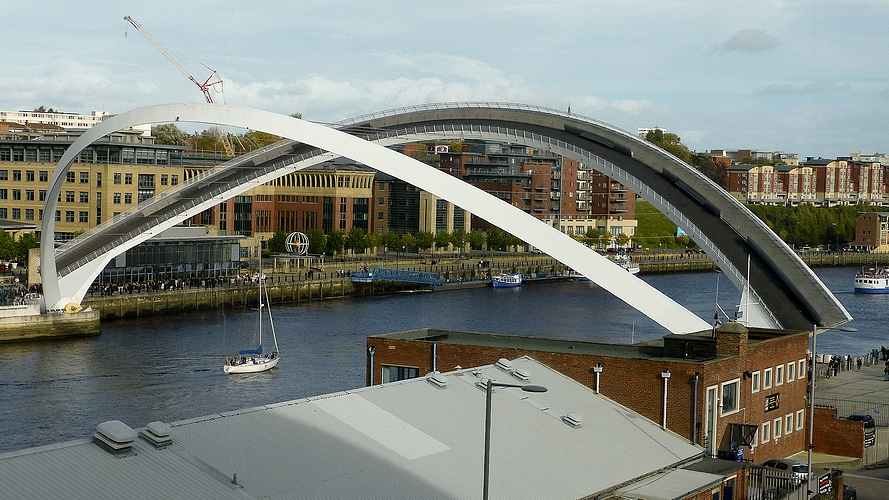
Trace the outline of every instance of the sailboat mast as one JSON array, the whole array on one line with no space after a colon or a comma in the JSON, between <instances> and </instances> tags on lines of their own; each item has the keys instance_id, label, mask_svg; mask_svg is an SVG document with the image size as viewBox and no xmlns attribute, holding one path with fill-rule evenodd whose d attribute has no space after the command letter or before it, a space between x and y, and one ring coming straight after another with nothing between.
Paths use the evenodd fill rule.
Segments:
<instances>
[{"instance_id":1,"label":"sailboat mast","mask_svg":"<svg viewBox=\"0 0 889 500\"><path fill-rule=\"evenodd\" d=\"M260 239L259 266L259 291L258 298L259 302L258 313L258 322L259 344L261 349L262 343L262 311L264 304L263 292L264 288L263 278L262 261L262 244Z\"/></svg>"}]
</instances>

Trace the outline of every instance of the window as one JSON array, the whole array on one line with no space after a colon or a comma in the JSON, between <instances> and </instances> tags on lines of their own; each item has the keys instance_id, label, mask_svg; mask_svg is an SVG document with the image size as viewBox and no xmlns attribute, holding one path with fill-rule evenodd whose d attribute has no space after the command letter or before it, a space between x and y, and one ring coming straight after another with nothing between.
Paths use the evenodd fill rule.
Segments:
<instances>
[{"instance_id":1,"label":"window","mask_svg":"<svg viewBox=\"0 0 889 500\"><path fill-rule=\"evenodd\" d=\"M382 377L381 382L384 383L392 382L419 377L419 372L418 368L410 367L396 366L382 365Z\"/></svg>"},{"instance_id":2,"label":"window","mask_svg":"<svg viewBox=\"0 0 889 500\"><path fill-rule=\"evenodd\" d=\"M132 204L132 193L125 193L124 196L124 200L125 204Z\"/></svg>"},{"instance_id":3,"label":"window","mask_svg":"<svg viewBox=\"0 0 889 500\"><path fill-rule=\"evenodd\" d=\"M42 182L48 182L48 171L39 171L39 181Z\"/></svg>"},{"instance_id":4,"label":"window","mask_svg":"<svg viewBox=\"0 0 889 500\"><path fill-rule=\"evenodd\" d=\"M61 211L57 210L55 215L55 219L57 222L61 221Z\"/></svg>"},{"instance_id":5,"label":"window","mask_svg":"<svg viewBox=\"0 0 889 500\"><path fill-rule=\"evenodd\" d=\"M178 185L178 175L171 175L171 185L173 186Z\"/></svg>"},{"instance_id":6,"label":"window","mask_svg":"<svg viewBox=\"0 0 889 500\"><path fill-rule=\"evenodd\" d=\"M12 173L13 174L12 179L14 181L21 181L21 171L19 170L13 170Z\"/></svg>"},{"instance_id":7,"label":"window","mask_svg":"<svg viewBox=\"0 0 889 500\"><path fill-rule=\"evenodd\" d=\"M34 201L35 199L35 195L34 190L25 190L26 201Z\"/></svg>"},{"instance_id":8,"label":"window","mask_svg":"<svg viewBox=\"0 0 889 500\"><path fill-rule=\"evenodd\" d=\"M793 362L789 362L791 363L787 363L787 367L786 376L787 382L793 382L795 379L795 363Z\"/></svg>"},{"instance_id":9,"label":"window","mask_svg":"<svg viewBox=\"0 0 889 500\"><path fill-rule=\"evenodd\" d=\"M89 193L87 192L81 192L83 191L79 192L79 197L80 203L88 203L89 201Z\"/></svg>"},{"instance_id":10,"label":"window","mask_svg":"<svg viewBox=\"0 0 889 500\"><path fill-rule=\"evenodd\" d=\"M0 199L7 199L8 197L8 190L6 189L0 189Z\"/></svg>"},{"instance_id":11,"label":"window","mask_svg":"<svg viewBox=\"0 0 889 500\"><path fill-rule=\"evenodd\" d=\"M120 204L121 202L121 193L113 193L113 203L116 204Z\"/></svg>"},{"instance_id":12,"label":"window","mask_svg":"<svg viewBox=\"0 0 889 500\"><path fill-rule=\"evenodd\" d=\"M26 181L31 182L33 182L35 179L35 175L33 170L28 170L25 172L26 176Z\"/></svg>"},{"instance_id":13,"label":"window","mask_svg":"<svg viewBox=\"0 0 889 500\"><path fill-rule=\"evenodd\" d=\"M12 199L15 200L21 200L21 190L17 189L13 189L12 192Z\"/></svg>"},{"instance_id":14,"label":"window","mask_svg":"<svg viewBox=\"0 0 889 500\"><path fill-rule=\"evenodd\" d=\"M166 174L161 174L160 177L160 184L165 186L168 185L168 175Z\"/></svg>"},{"instance_id":15,"label":"window","mask_svg":"<svg viewBox=\"0 0 889 500\"><path fill-rule=\"evenodd\" d=\"M4 170L0 170L0 180L4 181L7 180L8 180L8 170L2 169Z\"/></svg>"},{"instance_id":16,"label":"window","mask_svg":"<svg viewBox=\"0 0 889 500\"><path fill-rule=\"evenodd\" d=\"M722 386L722 406L721 415L724 416L739 411L739 391L740 379L735 379L735 380L723 383Z\"/></svg>"},{"instance_id":17,"label":"window","mask_svg":"<svg viewBox=\"0 0 889 500\"><path fill-rule=\"evenodd\" d=\"M79 222L83 223L87 223L88 221L88 212L86 211L80 211L79 214Z\"/></svg>"},{"instance_id":18,"label":"window","mask_svg":"<svg viewBox=\"0 0 889 500\"><path fill-rule=\"evenodd\" d=\"M75 182L75 172L70 171L66 173L66 182L73 183Z\"/></svg>"},{"instance_id":19,"label":"window","mask_svg":"<svg viewBox=\"0 0 889 500\"><path fill-rule=\"evenodd\" d=\"M807 377L808 376L803 374L807 374L807 372L806 359L799 359L797 365L797 375L799 379L802 379Z\"/></svg>"},{"instance_id":20,"label":"window","mask_svg":"<svg viewBox=\"0 0 889 500\"><path fill-rule=\"evenodd\" d=\"M773 420L773 437L776 442L781 436L782 426L782 419L783 418L779 417Z\"/></svg>"},{"instance_id":21,"label":"window","mask_svg":"<svg viewBox=\"0 0 889 500\"><path fill-rule=\"evenodd\" d=\"M785 417L785 427L784 434L787 435L792 433L793 431L793 414L787 414Z\"/></svg>"},{"instance_id":22,"label":"window","mask_svg":"<svg viewBox=\"0 0 889 500\"><path fill-rule=\"evenodd\" d=\"M761 428L761 443L766 444L770 439L770 422L763 422Z\"/></svg>"},{"instance_id":23,"label":"window","mask_svg":"<svg viewBox=\"0 0 889 500\"><path fill-rule=\"evenodd\" d=\"M66 191L65 197L65 201L68 202L74 202L74 191Z\"/></svg>"},{"instance_id":24,"label":"window","mask_svg":"<svg viewBox=\"0 0 889 500\"><path fill-rule=\"evenodd\" d=\"M32 209L26 209L25 212L25 219L28 220L34 220L34 210Z\"/></svg>"},{"instance_id":25,"label":"window","mask_svg":"<svg viewBox=\"0 0 889 500\"><path fill-rule=\"evenodd\" d=\"M21 219L21 209L16 208L12 208L12 219L17 220Z\"/></svg>"},{"instance_id":26,"label":"window","mask_svg":"<svg viewBox=\"0 0 889 500\"><path fill-rule=\"evenodd\" d=\"M80 172L80 183L88 184L89 182L89 172Z\"/></svg>"},{"instance_id":27,"label":"window","mask_svg":"<svg viewBox=\"0 0 889 500\"><path fill-rule=\"evenodd\" d=\"M760 371L752 372L751 379L751 393L755 393L759 392L760 388Z\"/></svg>"},{"instance_id":28,"label":"window","mask_svg":"<svg viewBox=\"0 0 889 500\"><path fill-rule=\"evenodd\" d=\"M124 181L126 185L132 185L133 181L133 177L132 173L126 173L125 176Z\"/></svg>"},{"instance_id":29,"label":"window","mask_svg":"<svg viewBox=\"0 0 889 500\"><path fill-rule=\"evenodd\" d=\"M796 411L796 429L797 431L802 430L804 426L805 410L801 409Z\"/></svg>"},{"instance_id":30,"label":"window","mask_svg":"<svg viewBox=\"0 0 889 500\"><path fill-rule=\"evenodd\" d=\"M68 222L74 222L74 211L66 211L65 214L65 221Z\"/></svg>"},{"instance_id":31,"label":"window","mask_svg":"<svg viewBox=\"0 0 889 500\"><path fill-rule=\"evenodd\" d=\"M778 365L775 369L775 386L779 386L783 384L784 382L784 365L782 364L783 365Z\"/></svg>"},{"instance_id":32,"label":"window","mask_svg":"<svg viewBox=\"0 0 889 500\"><path fill-rule=\"evenodd\" d=\"M101 188L102 186L102 174L101 172L97 172L96 177L96 186L97 188Z\"/></svg>"},{"instance_id":33,"label":"window","mask_svg":"<svg viewBox=\"0 0 889 500\"><path fill-rule=\"evenodd\" d=\"M121 184L121 181L122 177L120 173L114 173L113 176L113 182L116 186L117 185Z\"/></svg>"},{"instance_id":34,"label":"window","mask_svg":"<svg viewBox=\"0 0 889 500\"><path fill-rule=\"evenodd\" d=\"M767 368L763 370L763 389L770 389L772 386L772 368Z\"/></svg>"}]
</instances>

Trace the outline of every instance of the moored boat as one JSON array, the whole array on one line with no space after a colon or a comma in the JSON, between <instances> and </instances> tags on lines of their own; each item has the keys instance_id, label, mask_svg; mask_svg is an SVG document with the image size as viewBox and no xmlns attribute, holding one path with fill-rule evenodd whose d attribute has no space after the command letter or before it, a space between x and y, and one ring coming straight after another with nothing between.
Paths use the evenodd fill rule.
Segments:
<instances>
[{"instance_id":1,"label":"moored boat","mask_svg":"<svg viewBox=\"0 0 889 500\"><path fill-rule=\"evenodd\" d=\"M640 267L639 263L632 260L628 257L624 255L614 258L614 262L628 272L634 275L638 275L640 271Z\"/></svg>"},{"instance_id":2,"label":"moored boat","mask_svg":"<svg viewBox=\"0 0 889 500\"><path fill-rule=\"evenodd\" d=\"M499 274L492 277L492 285L495 287L514 287L521 286L522 282L522 274Z\"/></svg>"},{"instance_id":3,"label":"moored boat","mask_svg":"<svg viewBox=\"0 0 889 500\"><path fill-rule=\"evenodd\" d=\"M875 265L863 270L855 275L854 282L854 291L857 293L874 294L889 294L889 271L885 268Z\"/></svg>"}]
</instances>

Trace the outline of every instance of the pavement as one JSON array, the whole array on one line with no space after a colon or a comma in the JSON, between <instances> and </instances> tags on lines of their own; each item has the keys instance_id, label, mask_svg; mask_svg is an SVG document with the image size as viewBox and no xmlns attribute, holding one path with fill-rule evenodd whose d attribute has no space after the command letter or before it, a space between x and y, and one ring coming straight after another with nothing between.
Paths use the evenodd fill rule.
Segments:
<instances>
[{"instance_id":1,"label":"pavement","mask_svg":"<svg viewBox=\"0 0 889 500\"><path fill-rule=\"evenodd\" d=\"M862 367L860 371L854 368L850 371L841 371L834 377L817 379L815 389L815 404L826 400L847 401L845 408L838 411L841 418L850 412L859 411L855 402L862 401L867 402L882 403L882 414L889 414L889 381L883 381L883 363ZM889 468L883 467L865 469L860 457L845 457L820 453L812 453L812 469L817 474L828 468L844 470L844 483L856 487L858 500L884 500L889 497ZM881 457L873 456L870 459L880 459L880 463L889 463L889 453L886 449L886 444L889 440L889 428L877 426L877 447L868 448L867 453L880 453ZM790 458L804 462L808 461L807 452L800 452ZM826 372L825 368L818 372Z\"/></svg>"}]
</instances>

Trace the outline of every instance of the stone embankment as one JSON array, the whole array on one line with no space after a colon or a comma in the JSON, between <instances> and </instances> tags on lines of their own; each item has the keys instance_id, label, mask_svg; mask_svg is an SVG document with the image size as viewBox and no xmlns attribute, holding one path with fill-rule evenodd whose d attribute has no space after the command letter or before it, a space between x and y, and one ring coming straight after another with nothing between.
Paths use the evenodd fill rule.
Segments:
<instances>
[{"instance_id":1,"label":"stone embankment","mask_svg":"<svg viewBox=\"0 0 889 500\"><path fill-rule=\"evenodd\" d=\"M314 271L310 277L305 273L278 273L270 269L265 270L270 298L273 304L299 304L306 301L336 299L354 296L377 295L430 289L426 286L408 283L376 282L354 285L348 277L349 271L362 269L364 265L371 267L396 267L409 270L439 273L445 285L433 289L442 290L484 286L491 275L501 273L521 273L532 276L556 277L568 271L567 267L548 256L536 254L516 255L512 254L465 259L420 259L396 261L377 259L361 261L326 263L321 271ZM237 307L258 302L258 287L247 280L240 283L230 281L211 287L202 286L171 290L102 295L96 291L84 299L83 304L99 311L103 320L132 317L173 314L181 312L224 307ZM716 264L705 254L665 252L632 254L632 259L640 263L640 274L713 271ZM847 254L814 253L801 256L811 266L860 266L877 261L886 262L889 255L851 253Z\"/></svg>"}]
</instances>

